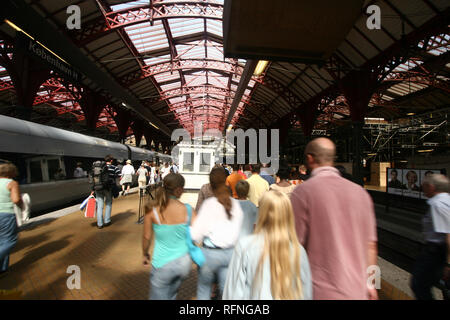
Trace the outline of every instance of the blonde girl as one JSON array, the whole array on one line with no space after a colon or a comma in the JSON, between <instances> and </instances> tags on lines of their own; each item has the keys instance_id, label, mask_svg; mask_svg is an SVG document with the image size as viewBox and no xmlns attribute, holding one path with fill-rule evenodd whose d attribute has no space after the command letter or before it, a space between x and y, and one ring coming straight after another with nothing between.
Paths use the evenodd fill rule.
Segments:
<instances>
[{"instance_id":1,"label":"blonde girl","mask_svg":"<svg viewBox=\"0 0 450 320\"><path fill-rule=\"evenodd\" d=\"M307 255L305 250L300 244L296 235L293 212L290 201L287 195L278 191L272 190L265 193L260 201L259 214L254 234L244 238L236 246L229 267L224 291L223 299L274 299L281 300L312 299L312 289L311 274Z\"/></svg>"}]
</instances>

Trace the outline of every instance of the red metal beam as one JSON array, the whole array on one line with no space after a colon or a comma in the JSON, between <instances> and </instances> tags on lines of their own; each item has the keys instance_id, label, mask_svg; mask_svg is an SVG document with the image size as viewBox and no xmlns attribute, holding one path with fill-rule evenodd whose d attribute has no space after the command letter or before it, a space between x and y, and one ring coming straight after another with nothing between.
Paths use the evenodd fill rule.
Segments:
<instances>
[{"instance_id":1,"label":"red metal beam","mask_svg":"<svg viewBox=\"0 0 450 320\"><path fill-rule=\"evenodd\" d=\"M169 61L149 66L145 66L140 70L129 73L120 78L120 82L126 86L130 86L144 79L163 73L168 72L192 70L209 70L222 73L241 74L243 70L243 67L226 61L207 59L179 59L177 60Z\"/></svg>"},{"instance_id":2,"label":"red metal beam","mask_svg":"<svg viewBox=\"0 0 450 320\"><path fill-rule=\"evenodd\" d=\"M105 18L99 18L85 24L82 29L74 34L76 42L80 45L84 45L103 36L112 31L128 26L145 22L171 18L201 18L221 20L223 15L223 4L200 2L191 2L191 1L172 3L166 3L154 0L151 10L149 4L105 13Z\"/></svg>"}]
</instances>

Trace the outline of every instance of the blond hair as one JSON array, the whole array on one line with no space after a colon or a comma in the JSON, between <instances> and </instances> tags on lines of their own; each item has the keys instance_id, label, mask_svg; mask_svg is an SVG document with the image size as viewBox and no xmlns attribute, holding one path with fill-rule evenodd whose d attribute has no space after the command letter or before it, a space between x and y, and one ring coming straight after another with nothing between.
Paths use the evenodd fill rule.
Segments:
<instances>
[{"instance_id":1,"label":"blond hair","mask_svg":"<svg viewBox=\"0 0 450 320\"><path fill-rule=\"evenodd\" d=\"M4 164L0 164L0 177L5 177L11 179L15 178L18 174L18 170L16 166L14 164L10 163L2 163Z\"/></svg>"},{"instance_id":2,"label":"blond hair","mask_svg":"<svg viewBox=\"0 0 450 320\"><path fill-rule=\"evenodd\" d=\"M262 234L264 237L264 248L256 270L253 288L262 280L263 265L268 255L270 265L271 287L271 294L274 299L290 300L303 298L300 270L300 247L295 228L293 211L290 200L287 195L278 191L272 190L265 193L260 201L259 212L259 217L255 229L255 234Z\"/></svg>"}]
</instances>

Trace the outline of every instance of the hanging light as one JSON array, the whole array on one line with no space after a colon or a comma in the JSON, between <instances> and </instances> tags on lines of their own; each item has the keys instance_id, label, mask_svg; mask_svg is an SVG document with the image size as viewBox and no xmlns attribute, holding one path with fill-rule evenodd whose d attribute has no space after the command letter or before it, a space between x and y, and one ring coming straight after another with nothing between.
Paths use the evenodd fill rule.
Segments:
<instances>
[{"instance_id":1,"label":"hanging light","mask_svg":"<svg viewBox=\"0 0 450 320\"><path fill-rule=\"evenodd\" d=\"M268 63L268 61L262 60L260 60L257 65L254 72L254 76L259 76L265 69Z\"/></svg>"}]
</instances>

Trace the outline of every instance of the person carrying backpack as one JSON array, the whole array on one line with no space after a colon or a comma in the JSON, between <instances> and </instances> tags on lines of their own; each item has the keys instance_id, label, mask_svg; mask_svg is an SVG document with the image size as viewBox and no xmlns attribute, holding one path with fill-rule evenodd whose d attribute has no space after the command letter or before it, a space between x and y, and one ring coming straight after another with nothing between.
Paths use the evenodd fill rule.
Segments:
<instances>
[{"instance_id":1,"label":"person carrying backpack","mask_svg":"<svg viewBox=\"0 0 450 320\"><path fill-rule=\"evenodd\" d=\"M94 162L90 176L90 180L92 185L92 194L95 194L97 205L96 211L97 213L97 228L102 230L103 226L109 226L111 223L111 216L113 192L113 188L116 187L116 179L120 174L120 170L112 164L113 160L112 156L109 155L104 158L104 161L98 161ZM104 203L106 208L105 211L105 223L103 223L103 209Z\"/></svg>"}]
</instances>

